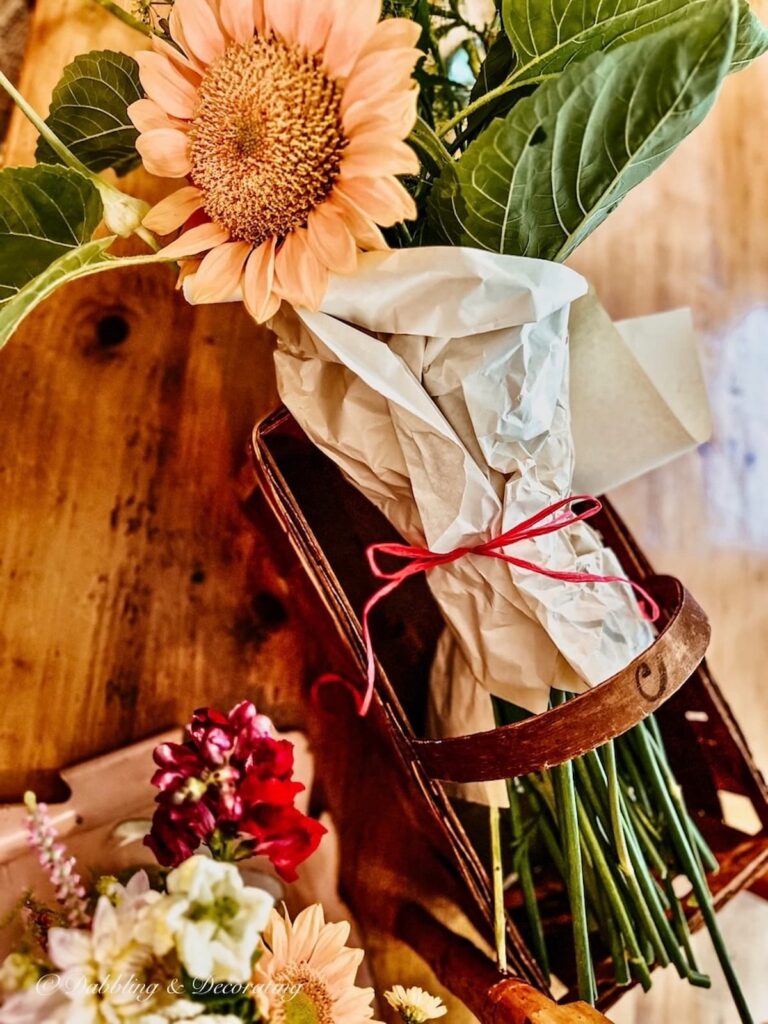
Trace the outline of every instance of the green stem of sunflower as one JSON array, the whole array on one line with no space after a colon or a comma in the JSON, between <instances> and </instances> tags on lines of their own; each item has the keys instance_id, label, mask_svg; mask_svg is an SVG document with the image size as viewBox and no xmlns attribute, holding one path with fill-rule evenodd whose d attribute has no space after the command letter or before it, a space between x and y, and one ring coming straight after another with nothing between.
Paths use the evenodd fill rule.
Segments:
<instances>
[{"instance_id":1,"label":"green stem of sunflower","mask_svg":"<svg viewBox=\"0 0 768 1024\"><path fill-rule=\"evenodd\" d=\"M531 925L532 933L533 950L540 967L548 981L550 970L542 921L539 912L529 848L530 840L525 834L520 803L520 795L517 788L518 784L515 780L509 780L507 786L510 808L510 818L514 840L517 845L515 860L526 910Z\"/></svg>"},{"instance_id":2,"label":"green stem of sunflower","mask_svg":"<svg viewBox=\"0 0 768 1024\"><path fill-rule=\"evenodd\" d=\"M0 70L0 85L51 148L64 165L77 172L90 181L98 191L103 204L105 224L110 232L125 238L135 233L156 252L160 248L154 237L141 223L149 207L145 202L122 191L83 164L59 138L8 78Z\"/></svg>"},{"instance_id":3,"label":"green stem of sunflower","mask_svg":"<svg viewBox=\"0 0 768 1024\"><path fill-rule=\"evenodd\" d=\"M435 176L441 175L443 171L453 166L453 161L443 142L436 133L423 118L419 117L411 132L408 140L419 156L427 169Z\"/></svg>"},{"instance_id":4,"label":"green stem of sunflower","mask_svg":"<svg viewBox=\"0 0 768 1024\"><path fill-rule=\"evenodd\" d=\"M105 10L113 16L135 30L149 37L152 33L151 27L132 15L113 0L94 0L92 1Z\"/></svg>"},{"instance_id":5,"label":"green stem of sunflower","mask_svg":"<svg viewBox=\"0 0 768 1024\"><path fill-rule=\"evenodd\" d=\"M753 1024L753 1019L734 970L718 924L713 902L697 851L688 830L687 821L689 817L685 811L681 814L679 807L670 793L668 779L664 778L663 769L652 741L652 735L642 723L633 730L638 754L651 788L654 792L665 817L673 846L691 884L701 913L706 924L742 1024Z\"/></svg>"},{"instance_id":6,"label":"green stem of sunflower","mask_svg":"<svg viewBox=\"0 0 768 1024\"><path fill-rule=\"evenodd\" d=\"M506 922L504 902L502 854L501 847L500 816L499 807L491 806L489 810L489 821L491 845L492 871L494 914L494 928L497 958L500 971L506 972L508 967L506 945Z\"/></svg>"},{"instance_id":7,"label":"green stem of sunflower","mask_svg":"<svg viewBox=\"0 0 768 1024\"><path fill-rule=\"evenodd\" d=\"M596 984L589 940L589 931L585 892L578 810L572 763L568 762L552 769L559 823L564 842L564 848L567 872L566 881L571 908L578 986L580 997L592 1005L596 999ZM556 705L565 701L565 694L553 690L552 702Z\"/></svg>"}]
</instances>

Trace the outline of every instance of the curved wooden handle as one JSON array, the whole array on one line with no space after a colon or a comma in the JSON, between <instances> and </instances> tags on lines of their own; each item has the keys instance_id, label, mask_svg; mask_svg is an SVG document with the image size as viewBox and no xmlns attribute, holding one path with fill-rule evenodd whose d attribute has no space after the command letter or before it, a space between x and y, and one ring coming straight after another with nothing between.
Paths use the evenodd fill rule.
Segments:
<instances>
[{"instance_id":1,"label":"curved wooden handle","mask_svg":"<svg viewBox=\"0 0 768 1024\"><path fill-rule=\"evenodd\" d=\"M411 903L402 905L398 912L395 925L396 935L407 943L427 962L441 982L466 1005L482 1024L611 1024L602 1013L582 1002L560 1005L547 995L520 978L501 974L494 963L467 939L452 932L421 906Z\"/></svg>"},{"instance_id":2,"label":"curved wooden handle","mask_svg":"<svg viewBox=\"0 0 768 1024\"><path fill-rule=\"evenodd\" d=\"M704 657L710 639L710 628L705 613L679 581L671 577L655 576L643 582L660 604L666 623L650 648L631 662L624 670L568 702L542 714L487 732L440 740L413 740L412 749L429 775L441 781L466 782L508 779L547 769L575 758L624 733L653 712L688 680Z\"/></svg>"}]
</instances>

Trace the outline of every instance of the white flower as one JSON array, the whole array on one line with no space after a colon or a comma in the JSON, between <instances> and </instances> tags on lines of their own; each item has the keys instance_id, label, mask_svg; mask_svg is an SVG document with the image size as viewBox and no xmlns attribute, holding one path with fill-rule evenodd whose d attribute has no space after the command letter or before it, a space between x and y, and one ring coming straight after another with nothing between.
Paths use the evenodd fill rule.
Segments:
<instances>
[{"instance_id":1,"label":"white flower","mask_svg":"<svg viewBox=\"0 0 768 1024\"><path fill-rule=\"evenodd\" d=\"M4 1000L0 1008L0 1024L59 1024L65 1024L67 1014L71 1005L62 992L55 987L46 992L34 987L14 993Z\"/></svg>"},{"instance_id":2,"label":"white flower","mask_svg":"<svg viewBox=\"0 0 768 1024\"><path fill-rule=\"evenodd\" d=\"M110 888L110 895L99 898L90 930L53 928L49 932L49 951L52 962L61 972L58 990L68 1000L57 1019L68 1024L122 1024L148 1012L161 994L161 985L148 981L157 966L151 948L140 941L137 936L143 916L160 895L151 891L145 874L141 871L124 887L116 883Z\"/></svg>"},{"instance_id":3,"label":"white flower","mask_svg":"<svg viewBox=\"0 0 768 1024\"><path fill-rule=\"evenodd\" d=\"M245 886L238 869L232 864L218 862L202 856L193 856L169 874L166 881L167 894L153 905L146 919L144 937L158 956L166 956L174 947L186 971L193 977L238 983L246 983L252 975L252 961L262 932L268 921L273 902L272 896L261 889Z\"/></svg>"},{"instance_id":4,"label":"white flower","mask_svg":"<svg viewBox=\"0 0 768 1024\"><path fill-rule=\"evenodd\" d=\"M405 1024L421 1024L428 1020L436 1019L446 1014L447 1010L441 999L430 994L418 987L405 988L400 985L395 985L391 990L385 993L385 999L400 1015Z\"/></svg>"}]
</instances>

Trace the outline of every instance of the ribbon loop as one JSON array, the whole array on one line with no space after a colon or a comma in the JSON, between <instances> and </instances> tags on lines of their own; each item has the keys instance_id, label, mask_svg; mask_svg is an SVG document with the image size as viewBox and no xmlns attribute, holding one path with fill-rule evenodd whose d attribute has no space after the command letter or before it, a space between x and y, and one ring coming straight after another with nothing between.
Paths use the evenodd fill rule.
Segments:
<instances>
[{"instance_id":1,"label":"ribbon loop","mask_svg":"<svg viewBox=\"0 0 768 1024\"><path fill-rule=\"evenodd\" d=\"M377 604L411 577L454 562L468 555L488 557L503 561L518 568L567 583L615 583L630 586L638 596L639 611L647 621L655 622L660 617L660 608L651 595L638 583L625 577L610 575L606 576L576 571L554 570L508 554L503 549L516 543L557 532L571 525L591 518L601 511L602 505L598 498L588 495L575 495L556 502L536 513L495 538L472 546L463 546L444 553L434 552L424 547L395 543L378 543L366 548L366 556L373 576L386 582L365 604L362 616L362 632L367 661L366 690L362 698L357 695L358 713L364 717L369 710L374 690L376 666L370 627L370 615ZM405 562L398 569L385 570L377 560L381 554ZM576 513L571 507L578 502L586 506ZM320 677L325 683L340 677ZM345 686L352 688L348 681L343 680Z\"/></svg>"}]
</instances>

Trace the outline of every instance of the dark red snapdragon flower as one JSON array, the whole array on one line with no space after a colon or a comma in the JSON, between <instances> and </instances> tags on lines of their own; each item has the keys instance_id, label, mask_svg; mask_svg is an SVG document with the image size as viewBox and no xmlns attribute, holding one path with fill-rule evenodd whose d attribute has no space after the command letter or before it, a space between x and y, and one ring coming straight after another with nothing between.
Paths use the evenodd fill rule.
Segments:
<instances>
[{"instance_id":1,"label":"dark red snapdragon flower","mask_svg":"<svg viewBox=\"0 0 768 1024\"><path fill-rule=\"evenodd\" d=\"M257 712L252 702L241 702L226 716L213 709L196 710L187 728L185 742L161 744L153 753L158 769L151 780L159 790L151 831L145 840L162 866L176 867L204 843L220 854L222 850L237 850L237 856L267 855L282 878L290 882L297 877L296 867L316 849L326 828L294 808L295 798L305 787L293 779L293 746L289 741L274 739L271 720Z\"/></svg>"}]
</instances>

